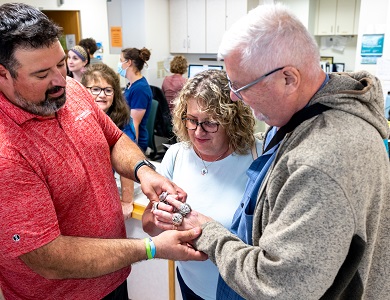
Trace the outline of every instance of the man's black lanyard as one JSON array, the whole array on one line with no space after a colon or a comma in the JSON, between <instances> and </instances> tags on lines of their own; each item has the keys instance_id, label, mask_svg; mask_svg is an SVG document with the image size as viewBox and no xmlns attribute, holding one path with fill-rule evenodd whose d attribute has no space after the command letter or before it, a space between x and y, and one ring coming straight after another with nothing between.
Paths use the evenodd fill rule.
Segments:
<instances>
[{"instance_id":1,"label":"man's black lanyard","mask_svg":"<svg viewBox=\"0 0 390 300\"><path fill-rule=\"evenodd\" d=\"M286 134L291 132L304 121L309 119L315 116L320 114L325 111L332 108L320 103L317 103L310 106L306 107L299 111L294 114L287 124L279 128L279 129L273 137L269 144L267 146L263 153L266 153L270 149L279 143L284 138Z\"/></svg>"}]
</instances>

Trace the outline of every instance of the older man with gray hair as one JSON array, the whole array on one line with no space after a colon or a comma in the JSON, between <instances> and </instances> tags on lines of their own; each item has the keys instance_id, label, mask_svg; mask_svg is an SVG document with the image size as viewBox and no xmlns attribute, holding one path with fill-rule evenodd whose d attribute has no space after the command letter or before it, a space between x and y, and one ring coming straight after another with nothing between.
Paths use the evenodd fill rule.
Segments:
<instances>
[{"instance_id":1,"label":"older man with gray hair","mask_svg":"<svg viewBox=\"0 0 390 300\"><path fill-rule=\"evenodd\" d=\"M234 216L230 233L220 224L194 211L188 214L181 225L181 229L202 225L203 232L196 242L197 249L205 252L218 267L221 275L217 292L217 299L360 299L388 299L390 294L389 274L390 270L390 167L385 145L390 130L383 115L383 94L379 80L368 72L326 74L320 67L319 52L314 39L300 21L283 5L260 5L235 24L225 35L219 50L219 56L224 59L233 101L243 101L251 107L256 117L271 126L266 135L263 154L251 165L247 173L249 178L245 193ZM155 211L157 218L168 219L167 213ZM179 202L167 196L169 203L179 208Z\"/></svg>"}]
</instances>

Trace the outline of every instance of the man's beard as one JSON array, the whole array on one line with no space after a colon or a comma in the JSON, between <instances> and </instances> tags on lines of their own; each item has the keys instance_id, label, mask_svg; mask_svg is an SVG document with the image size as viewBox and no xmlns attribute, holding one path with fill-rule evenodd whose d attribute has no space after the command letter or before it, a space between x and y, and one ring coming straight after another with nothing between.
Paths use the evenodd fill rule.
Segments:
<instances>
[{"instance_id":1,"label":"man's beard","mask_svg":"<svg viewBox=\"0 0 390 300\"><path fill-rule=\"evenodd\" d=\"M28 101L19 94L21 93L15 92L15 100L14 104L27 111L34 114L41 116L49 116L53 114L59 110L65 104L66 100L66 93L64 92L60 97L54 98L48 96L49 93L53 93L64 87L54 87L45 93L45 99L41 102L37 104L36 103L32 103Z\"/></svg>"}]
</instances>

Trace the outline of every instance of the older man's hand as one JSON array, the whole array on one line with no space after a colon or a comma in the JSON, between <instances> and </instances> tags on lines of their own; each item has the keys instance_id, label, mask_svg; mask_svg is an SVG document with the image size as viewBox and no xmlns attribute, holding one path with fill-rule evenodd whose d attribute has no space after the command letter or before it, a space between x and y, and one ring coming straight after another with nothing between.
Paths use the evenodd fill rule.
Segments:
<instances>
[{"instance_id":1,"label":"older man's hand","mask_svg":"<svg viewBox=\"0 0 390 300\"><path fill-rule=\"evenodd\" d=\"M191 242L201 234L201 229L197 227L190 230L182 231L171 230L163 232L157 236L153 238L154 243L156 247L156 258L161 258L173 260L185 261L189 260L204 261L209 257L204 253L196 250L191 246Z\"/></svg>"}]
</instances>

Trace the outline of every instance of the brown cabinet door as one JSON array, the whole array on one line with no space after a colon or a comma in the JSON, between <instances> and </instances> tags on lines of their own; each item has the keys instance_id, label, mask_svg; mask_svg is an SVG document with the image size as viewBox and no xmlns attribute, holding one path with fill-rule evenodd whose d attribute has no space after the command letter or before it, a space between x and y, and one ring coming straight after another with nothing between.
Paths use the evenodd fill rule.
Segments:
<instances>
[{"instance_id":1,"label":"brown cabinet door","mask_svg":"<svg viewBox=\"0 0 390 300\"><path fill-rule=\"evenodd\" d=\"M80 20L80 11L57 11L42 10L43 13L47 15L49 19L50 19L63 28L63 32L64 36L70 34L74 34L75 36L75 44L76 44L80 41L81 37ZM62 43L65 51L69 49L66 49L66 44Z\"/></svg>"}]
</instances>

